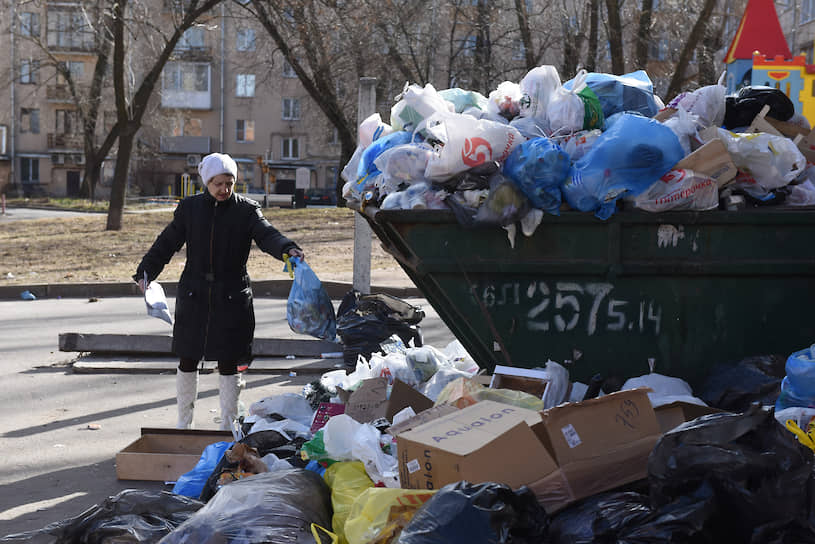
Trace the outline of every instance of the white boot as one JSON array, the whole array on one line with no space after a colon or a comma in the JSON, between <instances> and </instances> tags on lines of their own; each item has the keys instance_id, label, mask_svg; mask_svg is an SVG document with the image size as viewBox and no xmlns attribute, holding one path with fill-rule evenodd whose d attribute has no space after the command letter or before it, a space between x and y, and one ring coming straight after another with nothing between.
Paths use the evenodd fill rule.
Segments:
<instances>
[{"instance_id":1,"label":"white boot","mask_svg":"<svg viewBox=\"0 0 815 544\"><path fill-rule=\"evenodd\" d=\"M181 429L188 429L192 427L194 407L197 396L198 386L198 372L184 372L177 368L176 381L178 419L176 428Z\"/></svg>"},{"instance_id":2,"label":"white boot","mask_svg":"<svg viewBox=\"0 0 815 544\"><path fill-rule=\"evenodd\" d=\"M233 421L237 418L240 392L245 385L240 372L233 375L219 375L219 393L221 416L220 430L231 430Z\"/></svg>"}]
</instances>

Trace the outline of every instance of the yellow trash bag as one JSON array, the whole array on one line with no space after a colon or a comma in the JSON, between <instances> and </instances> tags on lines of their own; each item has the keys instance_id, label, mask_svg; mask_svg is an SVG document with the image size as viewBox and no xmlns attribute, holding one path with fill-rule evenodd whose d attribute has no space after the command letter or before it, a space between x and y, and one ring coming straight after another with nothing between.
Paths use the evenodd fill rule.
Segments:
<instances>
[{"instance_id":1,"label":"yellow trash bag","mask_svg":"<svg viewBox=\"0 0 815 544\"><path fill-rule=\"evenodd\" d=\"M333 510L332 529L337 536L340 544L347 544L344 531L345 522L354 500L365 490L374 486L373 482L368 476L362 462L358 461L351 462L337 462L328 467L323 477L331 491L331 498Z\"/></svg>"},{"instance_id":2,"label":"yellow trash bag","mask_svg":"<svg viewBox=\"0 0 815 544\"><path fill-rule=\"evenodd\" d=\"M368 488L354 502L345 521L344 532L348 544L366 544L374 542L379 543L391 542L411 520L415 511L431 498L436 491L384 488Z\"/></svg>"}]
</instances>

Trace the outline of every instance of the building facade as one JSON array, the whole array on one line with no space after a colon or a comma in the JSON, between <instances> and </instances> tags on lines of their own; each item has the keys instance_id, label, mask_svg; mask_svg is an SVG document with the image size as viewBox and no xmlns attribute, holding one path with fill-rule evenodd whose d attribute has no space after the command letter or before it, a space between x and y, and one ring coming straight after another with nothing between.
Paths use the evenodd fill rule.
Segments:
<instances>
[{"instance_id":1,"label":"building facade","mask_svg":"<svg viewBox=\"0 0 815 544\"><path fill-rule=\"evenodd\" d=\"M329 125L280 54L275 54L258 24L225 3L185 33L163 71L139 133L131 161L128 195L182 194L196 187L197 165L203 155L213 152L230 153L239 165L238 189L247 192L293 192L297 168L307 169L309 188L334 187L338 173L340 148ZM0 56L0 191L23 195L78 196L84 170L83 128L78 114L91 83L99 53L88 2L26 2L7 0L10 16L3 21L2 33L10 54ZM152 43L134 38L128 48L126 75L137 85L152 61ZM98 146L117 120L111 77L107 77L101 93L95 138ZM149 17L171 22L183 3L170 0L154 0ZM109 193L115 162L115 146L105 160L95 194L104 199ZM67 69L78 91L72 94L62 74Z\"/></svg>"}]
</instances>

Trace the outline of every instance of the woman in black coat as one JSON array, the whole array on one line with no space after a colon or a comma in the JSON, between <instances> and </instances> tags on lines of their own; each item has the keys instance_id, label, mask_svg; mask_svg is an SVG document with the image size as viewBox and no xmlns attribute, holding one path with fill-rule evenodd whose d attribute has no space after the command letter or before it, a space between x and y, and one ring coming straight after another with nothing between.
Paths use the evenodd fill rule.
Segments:
<instances>
[{"instance_id":1,"label":"woman in black coat","mask_svg":"<svg viewBox=\"0 0 815 544\"><path fill-rule=\"evenodd\" d=\"M198 386L198 363L203 360L218 360L221 429L229 429L237 414L240 390L243 384L237 367L251 363L255 323L252 292L246 266L253 239L264 252L282 260L285 255L303 257L303 253L295 243L284 236L265 219L258 203L233 193L238 167L229 155L215 153L205 156L198 168L207 191L186 198L179 202L172 221L162 232L145 255L133 277L144 292L150 281L155 280L175 253L186 244L186 263L178 284L173 333L173 351L181 358L176 375L178 411L178 429L191 427Z\"/></svg>"}]
</instances>

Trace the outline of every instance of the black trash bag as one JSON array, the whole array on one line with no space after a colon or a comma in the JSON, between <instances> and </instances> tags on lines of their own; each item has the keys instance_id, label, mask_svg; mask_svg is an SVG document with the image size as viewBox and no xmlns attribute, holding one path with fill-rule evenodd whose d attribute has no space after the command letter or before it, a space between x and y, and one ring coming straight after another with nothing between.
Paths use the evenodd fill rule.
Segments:
<instances>
[{"instance_id":1,"label":"black trash bag","mask_svg":"<svg viewBox=\"0 0 815 544\"><path fill-rule=\"evenodd\" d=\"M475 190L485 189L489 188L491 177L496 173L500 172L501 168L499 164L494 161L490 161L481 164L449 179L441 182L437 181L433 183L434 187L446 190L451 193L456 191Z\"/></svg>"},{"instance_id":2,"label":"black trash bag","mask_svg":"<svg viewBox=\"0 0 815 544\"><path fill-rule=\"evenodd\" d=\"M651 508L649 495L633 492L611 492L594 495L570 506L555 515L550 523L547 541L552 544L624 544L703 543L707 541L701 533L706 520L712 513L712 488L704 486L696 493L682 497L658 509Z\"/></svg>"},{"instance_id":3,"label":"black trash bag","mask_svg":"<svg viewBox=\"0 0 815 544\"><path fill-rule=\"evenodd\" d=\"M384 294L374 294L364 295L356 290L351 290L343 297L337 312L337 332L343 344L343 357L347 370L354 371L359 354L368 360L373 352L380 351L380 343L395 334L408 346L411 342L414 347L423 346L421 333L417 325L424 317L424 311L396 297Z\"/></svg>"},{"instance_id":4,"label":"black trash bag","mask_svg":"<svg viewBox=\"0 0 815 544\"><path fill-rule=\"evenodd\" d=\"M191 498L163 491L156 491L128 489L106 499L99 505L95 505L76 517L51 524L38 530L14 534L0 538L0 542L25 542L31 544L91 544L156 543L179 526L203 506L202 502Z\"/></svg>"},{"instance_id":5,"label":"black trash bag","mask_svg":"<svg viewBox=\"0 0 815 544\"><path fill-rule=\"evenodd\" d=\"M296 468L302 468L306 464L297 453L306 439L299 437L290 440L277 431L266 430L250 434L239 441L257 450L260 457L273 453L280 459L286 460ZM230 462L224 454L208 478L198 499L205 502L210 500L218 490L218 482L222 473L232 471L238 467L238 463Z\"/></svg>"},{"instance_id":6,"label":"black trash bag","mask_svg":"<svg viewBox=\"0 0 815 544\"><path fill-rule=\"evenodd\" d=\"M710 406L733 412L745 412L755 401L765 405L774 405L780 393L780 386L783 378L786 374L785 365L787 357L780 355L766 355L746 358L735 364L718 364L714 365L703 383L697 390L697 396Z\"/></svg>"},{"instance_id":7,"label":"black trash bag","mask_svg":"<svg viewBox=\"0 0 815 544\"><path fill-rule=\"evenodd\" d=\"M769 105L770 109L767 116L780 121L787 121L794 115L795 111L793 103L781 90L765 86L744 86L737 93L726 97L724 127L730 129L749 126L765 105Z\"/></svg>"},{"instance_id":8,"label":"black trash bag","mask_svg":"<svg viewBox=\"0 0 815 544\"><path fill-rule=\"evenodd\" d=\"M709 518L705 527L706 536L725 542L751 542L753 535L772 529L777 536L781 532L809 526L813 494L813 453L775 420L772 410L764 410L756 404L743 414L721 413L707 415L681 425L663 435L649 456L648 469L652 506L657 508L697 491L701 485L709 484L713 490L716 515Z\"/></svg>"},{"instance_id":9,"label":"black trash bag","mask_svg":"<svg viewBox=\"0 0 815 544\"><path fill-rule=\"evenodd\" d=\"M524 486L514 491L507 485L489 482L478 484L461 481L443 487L419 509L399 537L399 544L444 544L453 542L488 543L536 544L544 541L549 518L530 490Z\"/></svg>"},{"instance_id":10,"label":"black trash bag","mask_svg":"<svg viewBox=\"0 0 815 544\"><path fill-rule=\"evenodd\" d=\"M301 469L292 469L258 474L231 483L222 487L212 499L192 517L166 537L162 544L216 544L315 543L311 527L313 523L330 531L332 512L329 488L320 475L312 471Z\"/></svg>"}]
</instances>

